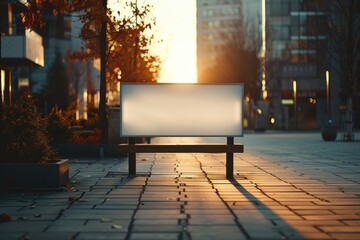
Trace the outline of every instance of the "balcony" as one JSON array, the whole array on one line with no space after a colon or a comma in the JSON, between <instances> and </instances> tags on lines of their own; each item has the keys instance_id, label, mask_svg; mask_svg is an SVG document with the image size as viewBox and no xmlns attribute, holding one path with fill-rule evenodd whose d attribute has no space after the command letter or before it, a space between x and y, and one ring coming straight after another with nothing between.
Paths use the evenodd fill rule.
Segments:
<instances>
[{"instance_id":1,"label":"balcony","mask_svg":"<svg viewBox=\"0 0 360 240\"><path fill-rule=\"evenodd\" d=\"M10 68L22 66L44 66L44 48L42 44L42 37L36 33L32 31L27 30L24 35L15 35L1 36L1 66Z\"/></svg>"}]
</instances>

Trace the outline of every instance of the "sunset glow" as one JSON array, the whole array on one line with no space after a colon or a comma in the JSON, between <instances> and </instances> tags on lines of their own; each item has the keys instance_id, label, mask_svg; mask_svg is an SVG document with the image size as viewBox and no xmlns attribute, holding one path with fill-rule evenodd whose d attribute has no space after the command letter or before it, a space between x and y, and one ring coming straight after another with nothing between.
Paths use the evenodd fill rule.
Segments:
<instances>
[{"instance_id":1,"label":"sunset glow","mask_svg":"<svg viewBox=\"0 0 360 240\"><path fill-rule=\"evenodd\" d=\"M154 14L157 19L157 26L159 37L164 41L156 49L163 61L162 70L160 78L160 82L196 82L197 77L196 64L196 1L190 0L153 0L148 2L154 5Z\"/></svg>"},{"instance_id":2,"label":"sunset glow","mask_svg":"<svg viewBox=\"0 0 360 240\"><path fill-rule=\"evenodd\" d=\"M145 3L153 6L151 16L156 17L156 25L154 29L155 41L152 43L151 50L161 58L162 62L159 82L169 82L192 83L197 82L196 57L196 1L192 0L138 0L138 6L140 7ZM108 7L115 8L126 1L111 0Z\"/></svg>"}]
</instances>

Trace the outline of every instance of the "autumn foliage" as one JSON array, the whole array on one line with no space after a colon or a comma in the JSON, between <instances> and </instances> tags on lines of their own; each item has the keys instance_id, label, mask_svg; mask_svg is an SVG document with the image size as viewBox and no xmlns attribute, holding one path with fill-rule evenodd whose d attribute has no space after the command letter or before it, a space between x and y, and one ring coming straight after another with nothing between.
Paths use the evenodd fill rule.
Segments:
<instances>
[{"instance_id":1,"label":"autumn foliage","mask_svg":"<svg viewBox=\"0 0 360 240\"><path fill-rule=\"evenodd\" d=\"M71 58L80 60L100 58L100 50L99 35L102 21L106 21L107 25L107 42L106 77L107 81L115 82L119 81L128 82L153 82L157 80L160 69L160 61L159 57L149 52L149 46L153 36L150 31L155 24L155 19L149 17L151 10L151 5L146 5L139 7L134 3L124 3L122 11L114 12L110 8L104 9L100 0L28 0L27 11L22 14L22 20L26 28L44 27L46 23L45 12L51 11L54 16L67 13L76 13L83 25L79 37L83 39L84 45L81 49L72 53Z\"/></svg>"},{"instance_id":2,"label":"autumn foliage","mask_svg":"<svg viewBox=\"0 0 360 240\"><path fill-rule=\"evenodd\" d=\"M101 131L99 128L95 128L94 130L94 134L86 136L84 136L78 133L74 133L71 138L70 141L70 143L75 144L96 144L100 143Z\"/></svg>"},{"instance_id":3,"label":"autumn foliage","mask_svg":"<svg viewBox=\"0 0 360 240\"><path fill-rule=\"evenodd\" d=\"M3 126L0 131L0 162L34 163L37 162L48 162L57 159L57 156L54 150L50 147L47 129L48 122L46 117L37 112L34 111L35 107L34 100L32 96L26 93L25 93L19 97L19 99L12 104L5 105L3 109L0 125Z\"/></svg>"},{"instance_id":4,"label":"autumn foliage","mask_svg":"<svg viewBox=\"0 0 360 240\"><path fill-rule=\"evenodd\" d=\"M160 59L156 56L149 53L149 45L152 39L152 35L149 32L155 23L155 19L149 19L150 5L145 5L139 8L135 3L127 3L124 8L120 11L113 13L111 9L107 8L107 0L27 0L27 10L22 15L22 20L27 29L32 29L38 27L44 27L46 23L45 13L49 11L54 15L63 14L76 14L83 25L80 34L85 46L79 51L73 53L72 57L78 59L90 59L101 58L100 71L100 92L99 111L101 131L101 142L106 144L107 134L106 99L107 85L116 86L117 81L136 82L148 82L156 81L160 70Z\"/></svg>"}]
</instances>

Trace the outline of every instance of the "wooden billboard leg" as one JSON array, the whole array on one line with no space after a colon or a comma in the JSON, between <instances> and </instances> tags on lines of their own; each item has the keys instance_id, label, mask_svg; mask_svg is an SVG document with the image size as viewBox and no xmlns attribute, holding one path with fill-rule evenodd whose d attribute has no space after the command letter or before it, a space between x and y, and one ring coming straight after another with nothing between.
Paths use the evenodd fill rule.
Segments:
<instances>
[{"instance_id":1,"label":"wooden billboard leg","mask_svg":"<svg viewBox=\"0 0 360 240\"><path fill-rule=\"evenodd\" d=\"M233 167L234 169L233 162L233 157L234 153L232 152L226 152L226 178L230 180L234 179L233 178ZM234 137L227 137L227 145L234 145Z\"/></svg>"}]
</instances>

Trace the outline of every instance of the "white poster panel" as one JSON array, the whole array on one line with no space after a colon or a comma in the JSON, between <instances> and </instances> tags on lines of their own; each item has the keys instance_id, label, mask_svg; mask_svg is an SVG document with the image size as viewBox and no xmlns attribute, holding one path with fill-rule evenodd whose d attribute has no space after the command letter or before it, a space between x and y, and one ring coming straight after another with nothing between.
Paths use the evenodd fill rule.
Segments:
<instances>
[{"instance_id":1,"label":"white poster panel","mask_svg":"<svg viewBox=\"0 0 360 240\"><path fill-rule=\"evenodd\" d=\"M120 87L120 125L120 135L124 137L150 136L242 136L243 134L243 84L184 84L162 83L122 83Z\"/></svg>"}]
</instances>

